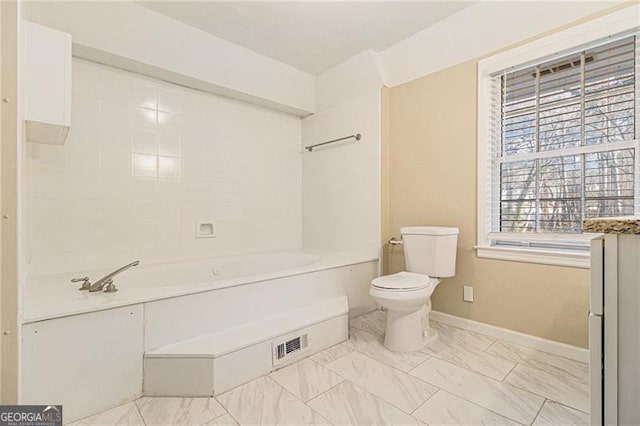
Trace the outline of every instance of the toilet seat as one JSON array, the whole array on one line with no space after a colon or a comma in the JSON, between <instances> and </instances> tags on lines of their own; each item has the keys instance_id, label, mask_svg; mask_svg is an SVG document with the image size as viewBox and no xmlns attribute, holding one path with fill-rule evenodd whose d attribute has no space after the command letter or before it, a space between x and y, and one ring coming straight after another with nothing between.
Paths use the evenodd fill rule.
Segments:
<instances>
[{"instance_id":1,"label":"toilet seat","mask_svg":"<svg viewBox=\"0 0 640 426\"><path fill-rule=\"evenodd\" d=\"M424 289L438 283L438 280L427 275L403 271L398 273L377 278L372 281L372 287L378 290L393 292L414 291Z\"/></svg>"}]
</instances>

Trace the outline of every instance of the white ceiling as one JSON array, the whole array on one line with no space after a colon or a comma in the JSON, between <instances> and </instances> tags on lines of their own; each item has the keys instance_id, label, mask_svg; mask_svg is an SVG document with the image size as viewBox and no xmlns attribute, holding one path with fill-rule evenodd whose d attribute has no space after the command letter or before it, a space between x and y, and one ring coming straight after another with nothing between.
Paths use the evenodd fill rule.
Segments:
<instances>
[{"instance_id":1,"label":"white ceiling","mask_svg":"<svg viewBox=\"0 0 640 426\"><path fill-rule=\"evenodd\" d=\"M301 2L277 1L183 1L145 1L139 3L146 7L261 54L313 74L318 74L367 49L382 50L472 4L472 2L452 1L403 1L399 0L377 1L323 1Z\"/></svg>"}]
</instances>

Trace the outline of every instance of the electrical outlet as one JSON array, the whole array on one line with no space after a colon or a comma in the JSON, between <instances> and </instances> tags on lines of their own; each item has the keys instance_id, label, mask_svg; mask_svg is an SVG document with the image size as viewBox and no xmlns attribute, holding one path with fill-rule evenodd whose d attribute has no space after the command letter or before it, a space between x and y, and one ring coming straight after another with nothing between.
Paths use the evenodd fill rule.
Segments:
<instances>
[{"instance_id":1,"label":"electrical outlet","mask_svg":"<svg viewBox=\"0 0 640 426\"><path fill-rule=\"evenodd\" d=\"M463 301L472 303L474 300L474 291L472 286L464 286L463 289Z\"/></svg>"}]
</instances>

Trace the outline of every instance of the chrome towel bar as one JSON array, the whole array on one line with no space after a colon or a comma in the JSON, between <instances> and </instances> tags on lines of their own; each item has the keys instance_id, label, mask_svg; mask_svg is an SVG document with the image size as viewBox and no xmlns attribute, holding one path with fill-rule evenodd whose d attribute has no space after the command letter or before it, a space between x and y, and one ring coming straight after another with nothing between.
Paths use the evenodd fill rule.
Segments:
<instances>
[{"instance_id":1,"label":"chrome towel bar","mask_svg":"<svg viewBox=\"0 0 640 426\"><path fill-rule=\"evenodd\" d=\"M357 142L361 139L361 135L362 134L358 133L357 134L344 137L328 141L325 142L307 146L306 145L305 149L310 152L314 149L313 148L333 143L353 138L355 138Z\"/></svg>"}]
</instances>

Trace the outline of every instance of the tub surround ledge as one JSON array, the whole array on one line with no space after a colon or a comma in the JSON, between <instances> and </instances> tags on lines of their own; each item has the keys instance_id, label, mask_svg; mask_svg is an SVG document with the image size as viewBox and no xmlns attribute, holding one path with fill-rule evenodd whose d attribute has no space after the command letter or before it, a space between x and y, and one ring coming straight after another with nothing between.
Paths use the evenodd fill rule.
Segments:
<instances>
[{"instance_id":1,"label":"tub surround ledge","mask_svg":"<svg viewBox=\"0 0 640 426\"><path fill-rule=\"evenodd\" d=\"M82 271L29 277L25 289L25 307L22 319L23 324L143 303L234 287L275 280L287 277L297 276L370 263L379 260L370 256L321 250L304 249L299 251L279 251L242 255L226 256L192 260L141 265L118 277L116 283L120 291L113 293L95 292L97 293L79 292L76 285L69 282L71 278L84 276L95 277L103 276L110 271ZM268 265L282 260L286 262L289 257L295 263L271 270L247 270L252 263Z\"/></svg>"},{"instance_id":2,"label":"tub surround ledge","mask_svg":"<svg viewBox=\"0 0 640 426\"><path fill-rule=\"evenodd\" d=\"M640 234L640 216L626 216L624 217L617 217L599 218L585 219L583 222L583 228L584 232L591 233L623 234Z\"/></svg>"}]
</instances>

